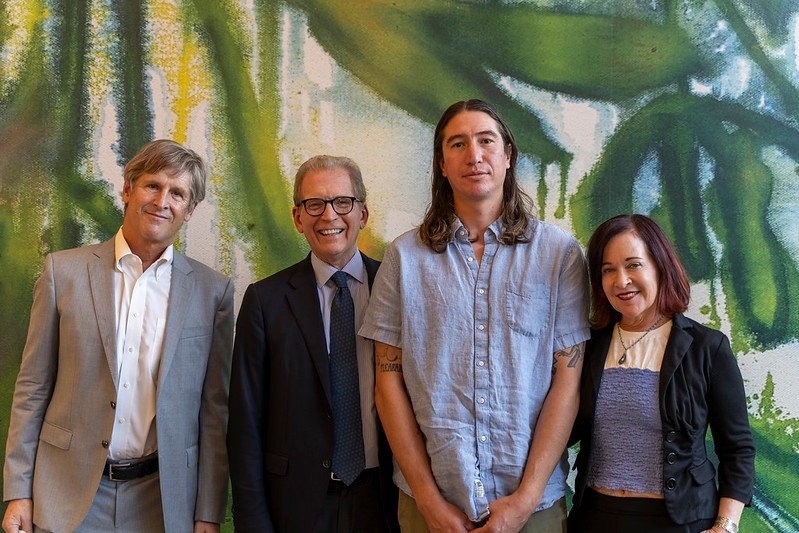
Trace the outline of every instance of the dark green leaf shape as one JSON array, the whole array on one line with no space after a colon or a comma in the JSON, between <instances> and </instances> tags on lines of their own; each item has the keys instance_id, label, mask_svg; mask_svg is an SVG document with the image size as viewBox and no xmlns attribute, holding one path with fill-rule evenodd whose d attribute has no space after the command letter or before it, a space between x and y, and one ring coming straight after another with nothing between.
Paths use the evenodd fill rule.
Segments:
<instances>
[{"instance_id":1,"label":"dark green leaf shape","mask_svg":"<svg viewBox=\"0 0 799 533\"><path fill-rule=\"evenodd\" d=\"M777 145L790 157L799 162L799 132L770 117L758 114L738 105L681 93L664 95L649 103L620 127L608 144L600 160L580 186L571 203L574 226L579 239L585 242L598 224L610 217L633 210L633 189L643 164L652 153L660 160L661 201L651 214L667 231L693 280L711 279L720 274L736 342L748 342L759 347L770 347L794 339L799 328L799 270L767 222L773 181L770 169L761 162L762 148ZM697 151L701 147L715 163L715 174L706 191L700 181ZM711 253L709 230L723 243L721 260L717 265Z\"/></svg>"},{"instance_id":2,"label":"dark green leaf shape","mask_svg":"<svg viewBox=\"0 0 799 533\"><path fill-rule=\"evenodd\" d=\"M145 18L143 2L126 0L122 2L111 2L111 9L115 15L118 31L113 58L113 66L119 78L114 87L114 93L117 103L119 122L119 155L121 165L130 160L143 145L153 139L153 114L148 96L149 92L145 72L146 50L150 47L144 30Z\"/></svg>"},{"instance_id":3,"label":"dark green leaf shape","mask_svg":"<svg viewBox=\"0 0 799 533\"><path fill-rule=\"evenodd\" d=\"M430 34L450 38L452 47L460 48L460 54L472 59L462 66L490 68L535 86L580 97L604 100L619 100L635 96L647 90L668 85L700 69L702 64L685 31L675 24L658 25L639 20L615 17L560 13L539 10L519 4L507 6L459 3L453 8L442 8L426 17Z\"/></svg>"},{"instance_id":4,"label":"dark green leaf shape","mask_svg":"<svg viewBox=\"0 0 799 533\"><path fill-rule=\"evenodd\" d=\"M482 98L494 104L515 133L521 151L538 156L544 163L569 164L571 156L548 136L537 116L501 90L490 72L492 52L489 48L474 57L468 48L468 44L454 38L451 29L443 30L436 26L438 18L451 6L429 0L386 0L353 2L349 9L342 9L338 0L288 0L289 4L306 12L311 33L337 62L385 100L428 123L435 124L443 111L455 101L472 98ZM467 10L466 14L478 20L476 12Z\"/></svg>"}]
</instances>

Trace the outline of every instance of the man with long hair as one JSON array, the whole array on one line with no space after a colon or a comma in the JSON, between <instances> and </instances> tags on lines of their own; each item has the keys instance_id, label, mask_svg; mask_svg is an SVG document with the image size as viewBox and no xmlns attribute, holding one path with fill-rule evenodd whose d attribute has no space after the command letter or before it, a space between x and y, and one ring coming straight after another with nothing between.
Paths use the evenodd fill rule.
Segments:
<instances>
[{"instance_id":1,"label":"man with long hair","mask_svg":"<svg viewBox=\"0 0 799 533\"><path fill-rule=\"evenodd\" d=\"M403 531L470 531L485 527L495 531L565 531L565 484L568 467L565 449L576 412L584 341L590 336L587 318L587 279L583 253L574 238L561 229L534 218L531 198L520 188L515 173L518 151L510 128L490 105L477 99L455 103L446 110L435 129L432 200L421 226L397 238L387 249L360 334L376 341L376 404L398 466L394 479L400 488L399 517Z\"/></svg>"}]
</instances>

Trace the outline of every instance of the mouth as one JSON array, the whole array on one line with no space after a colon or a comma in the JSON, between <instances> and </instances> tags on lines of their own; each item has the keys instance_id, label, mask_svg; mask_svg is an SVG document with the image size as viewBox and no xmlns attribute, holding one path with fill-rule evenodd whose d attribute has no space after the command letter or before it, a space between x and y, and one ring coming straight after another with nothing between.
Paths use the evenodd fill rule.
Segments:
<instances>
[{"instance_id":1,"label":"mouth","mask_svg":"<svg viewBox=\"0 0 799 533\"><path fill-rule=\"evenodd\" d=\"M628 292L617 294L616 296L619 300L625 301L629 300L635 297L638 293L638 291L630 291L632 292Z\"/></svg>"},{"instance_id":2,"label":"mouth","mask_svg":"<svg viewBox=\"0 0 799 533\"><path fill-rule=\"evenodd\" d=\"M344 232L344 228L331 228L329 229L322 229L318 231L320 234L325 236L336 235L340 234Z\"/></svg>"}]
</instances>

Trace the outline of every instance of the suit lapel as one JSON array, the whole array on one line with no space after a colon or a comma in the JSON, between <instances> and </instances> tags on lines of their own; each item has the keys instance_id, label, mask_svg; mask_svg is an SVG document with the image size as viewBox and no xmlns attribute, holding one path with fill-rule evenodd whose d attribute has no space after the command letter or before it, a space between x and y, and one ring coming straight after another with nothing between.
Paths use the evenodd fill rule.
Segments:
<instances>
[{"instance_id":1,"label":"suit lapel","mask_svg":"<svg viewBox=\"0 0 799 533\"><path fill-rule=\"evenodd\" d=\"M94 260L88 264L89 287L93 306L98 325L98 329L115 388L118 384L118 366L116 350L116 325L114 304L116 300L113 277L114 271L114 238L98 246L94 251Z\"/></svg>"},{"instance_id":2,"label":"suit lapel","mask_svg":"<svg viewBox=\"0 0 799 533\"><path fill-rule=\"evenodd\" d=\"M287 293L287 301L299 329L304 339L313 364L316 369L326 396L330 402L329 369L328 354L315 277L309 255L300 265L288 282L290 289Z\"/></svg>"},{"instance_id":3,"label":"suit lapel","mask_svg":"<svg viewBox=\"0 0 799 533\"><path fill-rule=\"evenodd\" d=\"M660 372L660 379L659 384L662 398L667 385L673 376L675 371L681 363L687 352L693 340L692 336L685 331L685 327L690 327L690 323L680 314L675 314L673 317L671 333L666 346Z\"/></svg>"},{"instance_id":4,"label":"suit lapel","mask_svg":"<svg viewBox=\"0 0 799 533\"><path fill-rule=\"evenodd\" d=\"M166 324L158 380L158 391L163 390L163 383L167 375L171 364L174 359L179 340L187 317L190 311L189 307L194 287L195 280L192 274L193 270L183 255L175 253L173 261Z\"/></svg>"}]
</instances>

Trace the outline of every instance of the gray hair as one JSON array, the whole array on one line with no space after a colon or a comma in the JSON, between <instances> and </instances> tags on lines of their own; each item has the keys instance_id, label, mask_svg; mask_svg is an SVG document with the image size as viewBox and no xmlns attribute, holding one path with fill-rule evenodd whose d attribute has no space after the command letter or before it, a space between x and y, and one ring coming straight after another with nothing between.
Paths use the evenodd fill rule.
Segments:
<instances>
[{"instance_id":1,"label":"gray hair","mask_svg":"<svg viewBox=\"0 0 799 533\"><path fill-rule=\"evenodd\" d=\"M342 156L318 155L312 157L300 165L296 173L294 183L293 198L295 206L299 206L302 200L301 196L301 186L305 175L312 171L323 170L327 170L339 168L344 169L349 175L355 197L361 202L365 202L366 196L366 189L362 177L361 171L359 167L352 159Z\"/></svg>"}]
</instances>

